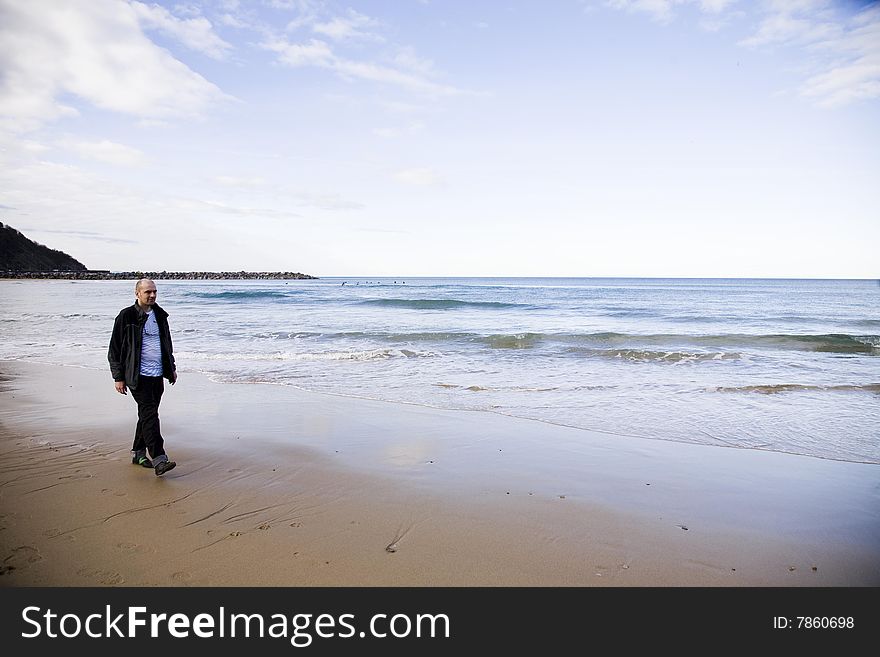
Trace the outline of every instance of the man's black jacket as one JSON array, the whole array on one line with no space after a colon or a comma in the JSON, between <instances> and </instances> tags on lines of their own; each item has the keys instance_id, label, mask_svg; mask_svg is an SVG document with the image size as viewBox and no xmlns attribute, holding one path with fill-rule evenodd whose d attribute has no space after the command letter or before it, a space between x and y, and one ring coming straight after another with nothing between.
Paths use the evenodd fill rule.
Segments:
<instances>
[{"instance_id":1,"label":"man's black jacket","mask_svg":"<svg viewBox=\"0 0 880 657\"><path fill-rule=\"evenodd\" d=\"M137 388L139 376L143 328L148 315L136 303L120 311L116 317L108 351L108 358L112 375L115 381L124 381L129 388ZM170 381L176 369L169 325L167 319L168 313L155 303L153 309L159 332L162 357L163 376Z\"/></svg>"}]
</instances>

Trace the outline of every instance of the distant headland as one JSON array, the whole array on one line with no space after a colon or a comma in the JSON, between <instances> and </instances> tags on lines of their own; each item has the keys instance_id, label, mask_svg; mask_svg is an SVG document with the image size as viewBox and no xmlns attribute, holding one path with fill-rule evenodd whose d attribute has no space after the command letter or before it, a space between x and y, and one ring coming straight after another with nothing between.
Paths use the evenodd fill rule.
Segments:
<instances>
[{"instance_id":1,"label":"distant headland","mask_svg":"<svg viewBox=\"0 0 880 657\"><path fill-rule=\"evenodd\" d=\"M297 272L212 272L206 271L174 272L136 271L114 272L107 270L89 270L81 263L64 252L49 248L31 240L10 226L0 223L0 279L60 279L83 280L125 280L147 278L158 280L231 280L246 279L269 280L318 279L317 277Z\"/></svg>"},{"instance_id":2,"label":"distant headland","mask_svg":"<svg viewBox=\"0 0 880 657\"><path fill-rule=\"evenodd\" d=\"M284 280L301 279L317 280L317 277L297 272L211 272L207 271L185 272L145 272L141 271L119 272L113 272L105 270L63 271L58 270L48 271L4 271L0 268L0 279L59 279L82 280L133 280L143 278L149 278L155 280L245 280L249 279L264 280Z\"/></svg>"}]
</instances>

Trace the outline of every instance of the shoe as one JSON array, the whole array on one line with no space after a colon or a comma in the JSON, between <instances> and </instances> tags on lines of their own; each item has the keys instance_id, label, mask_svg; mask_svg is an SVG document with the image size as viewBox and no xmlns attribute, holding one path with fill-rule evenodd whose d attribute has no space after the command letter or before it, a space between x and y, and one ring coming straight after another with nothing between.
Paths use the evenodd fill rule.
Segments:
<instances>
[{"instance_id":1,"label":"shoe","mask_svg":"<svg viewBox=\"0 0 880 657\"><path fill-rule=\"evenodd\" d=\"M153 464L151 460L145 456L136 456L132 458L132 464L139 465L146 468L154 468Z\"/></svg>"},{"instance_id":2,"label":"shoe","mask_svg":"<svg viewBox=\"0 0 880 657\"><path fill-rule=\"evenodd\" d=\"M156 476L160 476L171 470L176 466L176 462L170 460L161 462L155 466L155 472Z\"/></svg>"}]
</instances>

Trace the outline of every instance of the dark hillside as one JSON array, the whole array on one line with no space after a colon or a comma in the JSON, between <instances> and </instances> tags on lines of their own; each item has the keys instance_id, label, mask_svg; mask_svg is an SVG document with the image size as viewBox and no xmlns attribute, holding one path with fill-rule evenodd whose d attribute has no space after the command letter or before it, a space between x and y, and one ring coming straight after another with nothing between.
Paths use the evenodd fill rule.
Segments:
<instances>
[{"instance_id":1,"label":"dark hillside","mask_svg":"<svg viewBox=\"0 0 880 657\"><path fill-rule=\"evenodd\" d=\"M0 222L0 272L33 272L56 271L87 271L85 265L63 252L44 246L29 239L15 229Z\"/></svg>"}]
</instances>

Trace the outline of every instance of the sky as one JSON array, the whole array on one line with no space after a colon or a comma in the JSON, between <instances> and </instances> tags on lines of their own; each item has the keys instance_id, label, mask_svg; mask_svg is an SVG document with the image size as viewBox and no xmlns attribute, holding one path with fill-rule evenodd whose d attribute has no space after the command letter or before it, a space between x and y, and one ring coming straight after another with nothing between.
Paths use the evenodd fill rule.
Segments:
<instances>
[{"instance_id":1,"label":"sky","mask_svg":"<svg viewBox=\"0 0 880 657\"><path fill-rule=\"evenodd\" d=\"M880 268L880 3L852 0L400 0L336 2L313 0L213 0L152 3L129 0L0 0L0 220L40 243L64 251L91 268L118 271L294 271L320 276L566 276L879 278Z\"/></svg>"}]
</instances>

